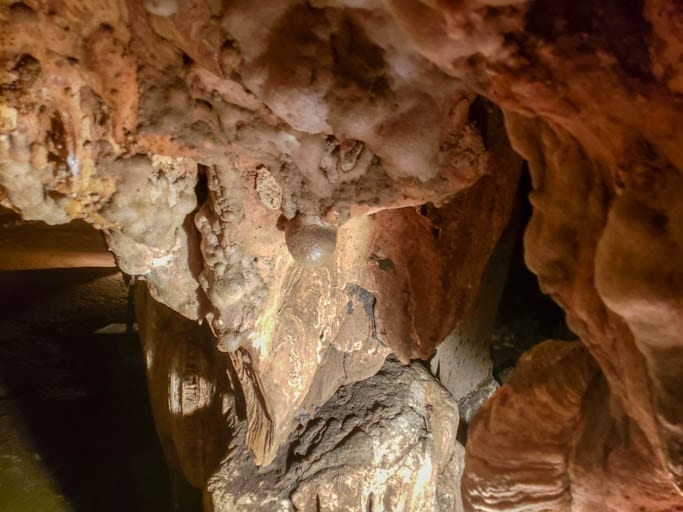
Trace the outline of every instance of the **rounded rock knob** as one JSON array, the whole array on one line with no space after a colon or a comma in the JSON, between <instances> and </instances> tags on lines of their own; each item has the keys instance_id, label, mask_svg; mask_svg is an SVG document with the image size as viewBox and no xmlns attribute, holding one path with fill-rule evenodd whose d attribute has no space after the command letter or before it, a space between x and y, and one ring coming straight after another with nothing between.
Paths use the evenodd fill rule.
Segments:
<instances>
[{"instance_id":1,"label":"rounded rock knob","mask_svg":"<svg viewBox=\"0 0 683 512\"><path fill-rule=\"evenodd\" d=\"M303 267L312 268L321 266L328 262L334 253L336 246L337 232L335 227L322 221L318 217L299 214L293 219L286 222L285 227L285 240L290 253L296 262Z\"/></svg>"}]
</instances>

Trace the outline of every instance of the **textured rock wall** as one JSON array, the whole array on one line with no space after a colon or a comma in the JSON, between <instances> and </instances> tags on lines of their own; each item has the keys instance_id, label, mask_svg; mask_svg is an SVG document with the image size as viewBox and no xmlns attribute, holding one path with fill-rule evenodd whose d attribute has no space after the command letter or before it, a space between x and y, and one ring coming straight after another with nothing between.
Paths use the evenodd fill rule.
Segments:
<instances>
[{"instance_id":1,"label":"textured rock wall","mask_svg":"<svg viewBox=\"0 0 683 512\"><path fill-rule=\"evenodd\" d=\"M121 270L147 281L152 296L189 319L207 322L218 349L226 352L249 404L247 441L259 465L270 462L291 431L298 413L324 403L339 386L374 375L392 350L404 361L430 355L471 303L486 259L506 222L521 162L508 145L499 114L489 106L467 114L475 94L422 57L387 10L273 1L269 4L165 2L165 8L147 3L113 2L12 2L2 8L2 202L28 218L55 224L81 218L102 230Z\"/></svg>"},{"instance_id":2,"label":"textured rock wall","mask_svg":"<svg viewBox=\"0 0 683 512\"><path fill-rule=\"evenodd\" d=\"M356 0L285 1L5 1L0 5L0 201L27 219L57 224L81 218L103 231L121 270L145 280L153 299L169 307L161 324L141 308L146 344L179 379L149 370L161 438L166 438L168 455L195 485L204 486L214 471L199 460L221 459L229 448L219 443L209 454L182 441L176 416L183 412L185 392L200 402L222 390L244 409L219 408L207 423L198 418L181 421L222 427L206 436L247 445L257 465L269 465L293 440L300 417L314 415L340 388L374 376L393 352L404 363L425 357L468 315L487 258L507 223L521 162L508 145L497 103L517 153L529 162L534 212L525 237L526 260L545 290L567 311L567 319L583 345L571 349L550 343L520 366L518 378L498 392L472 426L463 488L467 510L617 509L682 506L680 360L683 328L683 132L681 122L683 11L678 1ZM162 329L181 339L204 339L201 350L187 340L165 348ZM550 377L534 361L554 361L563 370ZM634 468L633 485L620 488L619 478ZM207 506L226 507L208 490ZM215 375L195 382L191 375Z\"/></svg>"},{"instance_id":3,"label":"textured rock wall","mask_svg":"<svg viewBox=\"0 0 683 512\"><path fill-rule=\"evenodd\" d=\"M568 321L599 366L607 385L592 384L577 403L582 409L570 423L560 416L533 422L530 415L563 401L534 396L511 387L494 396L492 407L523 394L527 418L516 418L513 424L537 433L535 442L510 444L493 454L489 448L512 434L502 416L493 423L479 420L471 434L464 490L472 510L508 510L515 507L526 510L674 510L680 507L680 431L677 365L681 350L681 264L679 183L681 166L680 93L676 78L681 68L669 60L673 48L680 48L680 8L664 1L624 5L585 2L575 6L537 2L525 13L526 34L510 39L518 60L508 60L490 84L499 104L504 105L512 144L529 162L534 188L531 196L534 212L525 237L526 260L544 288L566 311ZM508 465L499 461L520 458L537 443L552 443L555 479L543 489L528 487L534 473L519 473L519 487L509 475L497 472ZM523 377L544 387L544 377L521 367ZM564 438L555 438L558 431L571 427ZM539 467L531 461L524 464L529 472ZM556 384L573 387L570 377ZM482 493L482 477L490 490ZM485 470L478 464L485 459L489 464Z\"/></svg>"},{"instance_id":4,"label":"textured rock wall","mask_svg":"<svg viewBox=\"0 0 683 512\"><path fill-rule=\"evenodd\" d=\"M413 511L454 510L459 499L457 487L453 485L455 473L461 468L455 441L458 419L457 407L448 394L419 364L403 366L396 361L390 361L371 379L343 387L311 417L304 418L290 440L288 449L280 453L273 464L265 470L259 470L245 449L243 437L238 434L233 448L210 479L207 488L207 502L212 509L241 511L264 510L338 511L357 510L408 510Z\"/></svg>"}]
</instances>

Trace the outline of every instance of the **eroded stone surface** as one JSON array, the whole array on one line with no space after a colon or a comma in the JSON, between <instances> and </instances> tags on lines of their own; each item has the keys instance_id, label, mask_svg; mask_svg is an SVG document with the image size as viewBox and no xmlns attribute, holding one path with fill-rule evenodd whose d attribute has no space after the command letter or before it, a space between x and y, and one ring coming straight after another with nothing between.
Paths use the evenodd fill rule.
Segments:
<instances>
[{"instance_id":1,"label":"eroded stone surface","mask_svg":"<svg viewBox=\"0 0 683 512\"><path fill-rule=\"evenodd\" d=\"M509 380L481 410L470 427L463 487L466 510L519 510L538 511L609 510L640 510L665 511L678 510L683 502L675 486L652 456L651 449L643 432L610 395L610 390L596 363L582 344L547 341L524 354Z\"/></svg>"},{"instance_id":2,"label":"eroded stone surface","mask_svg":"<svg viewBox=\"0 0 683 512\"><path fill-rule=\"evenodd\" d=\"M301 418L301 425L289 439L289 448L278 455L273 464L263 469L257 468L239 440L207 484L208 506L217 511L297 511L399 510L414 511L455 510L457 487L454 475L460 468L455 441L458 419L457 407L446 391L419 365L403 366L396 362L387 362L376 375L367 380L343 387L312 416Z\"/></svg>"},{"instance_id":3,"label":"eroded stone surface","mask_svg":"<svg viewBox=\"0 0 683 512\"><path fill-rule=\"evenodd\" d=\"M143 354L146 366L149 395L158 435L167 460L171 469L182 473L191 484L201 488L222 456L224 448L230 438L230 424L235 421L234 394L225 377L226 361L215 355L215 349L207 329L198 326L152 298L144 285L136 288L136 308Z\"/></svg>"}]
</instances>

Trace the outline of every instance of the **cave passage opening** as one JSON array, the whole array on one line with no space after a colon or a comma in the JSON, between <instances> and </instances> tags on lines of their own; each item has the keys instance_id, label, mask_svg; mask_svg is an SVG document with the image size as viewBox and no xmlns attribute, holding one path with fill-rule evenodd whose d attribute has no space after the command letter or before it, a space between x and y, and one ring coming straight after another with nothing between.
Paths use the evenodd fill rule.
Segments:
<instances>
[{"instance_id":1,"label":"cave passage opening","mask_svg":"<svg viewBox=\"0 0 683 512\"><path fill-rule=\"evenodd\" d=\"M22 221L13 213L2 211L0 226L0 291L3 305L0 312L0 510L15 512L120 511L169 511L172 484L154 427L148 398L144 364L137 334L133 329L128 285L115 267L99 233L86 224L55 226Z\"/></svg>"}]
</instances>

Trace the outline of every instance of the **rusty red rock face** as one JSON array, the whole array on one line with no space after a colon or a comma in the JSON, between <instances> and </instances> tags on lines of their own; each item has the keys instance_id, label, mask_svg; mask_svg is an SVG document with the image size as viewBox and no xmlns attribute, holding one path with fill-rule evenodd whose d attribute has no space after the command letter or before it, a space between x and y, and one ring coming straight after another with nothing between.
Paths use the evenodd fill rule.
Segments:
<instances>
[{"instance_id":1,"label":"rusty red rock face","mask_svg":"<svg viewBox=\"0 0 683 512\"><path fill-rule=\"evenodd\" d=\"M155 414L172 463L206 493L207 508L232 511L239 498L226 482L246 483L225 470L229 454L265 467L297 444L309 446L318 422L334 424L333 413L316 416L326 402L376 375L388 357L426 360L472 309L485 263L509 218L523 157L531 172L533 214L525 235L525 258L544 290L565 309L569 324L582 340L573 347L551 343L534 350L471 424L462 489L465 510L674 510L683 506L681 362L683 358L683 130L681 123L683 12L677 2L474 0L464 2L320 0L313 2L67 0L49 5L28 0L0 5L0 202L28 219L58 224L79 218L103 231L119 268L147 283L139 311L148 349L162 366L149 373ZM253 492L272 478L251 472L243 510L335 509L326 500L359 492L375 511L410 502L410 510L454 510L459 500L439 482L458 473L457 414L444 416L440 425L429 424L431 406L452 407L451 401L430 391L413 423L397 426L380 414L358 447L388 450L370 430L388 425L415 445L403 458L409 478L373 489L356 485L381 466L377 459L355 460L342 443L322 449L328 487L315 496L315 478L292 479L267 501L253 502ZM437 463L418 423L447 445L448 458ZM170 337L204 340L172 351L156 342L166 328ZM356 470L350 484L328 466L334 457ZM434 388L429 376L405 370L419 384L411 393ZM208 440L202 447L178 432L186 430ZM176 370L171 384L162 365Z\"/></svg>"}]
</instances>

